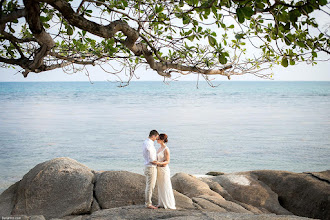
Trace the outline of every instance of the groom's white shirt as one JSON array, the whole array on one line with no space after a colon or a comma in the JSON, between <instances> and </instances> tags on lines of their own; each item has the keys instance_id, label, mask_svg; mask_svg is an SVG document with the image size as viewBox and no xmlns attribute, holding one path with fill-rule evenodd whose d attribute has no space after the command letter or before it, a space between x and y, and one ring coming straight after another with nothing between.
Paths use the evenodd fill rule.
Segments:
<instances>
[{"instance_id":1,"label":"groom's white shirt","mask_svg":"<svg viewBox=\"0 0 330 220\"><path fill-rule=\"evenodd\" d=\"M153 164L150 162L158 160L157 159L156 150L154 145L154 141L148 138L148 139L144 141L143 146L143 154L145 161L145 166L151 167L155 167L157 166Z\"/></svg>"}]
</instances>

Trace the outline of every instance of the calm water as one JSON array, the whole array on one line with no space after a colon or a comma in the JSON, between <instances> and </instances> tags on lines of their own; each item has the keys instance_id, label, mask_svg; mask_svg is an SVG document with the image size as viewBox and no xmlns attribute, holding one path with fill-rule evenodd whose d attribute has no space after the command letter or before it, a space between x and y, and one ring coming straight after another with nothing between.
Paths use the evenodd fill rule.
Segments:
<instances>
[{"instance_id":1,"label":"calm water","mask_svg":"<svg viewBox=\"0 0 330 220\"><path fill-rule=\"evenodd\" d=\"M143 163L141 145L151 129L156 129L169 135L169 146L172 154L170 167L172 173L183 172L195 174L204 174L209 171L233 172L260 169L270 169L294 171L318 171L330 169L330 82L230 82L226 81L216 88L212 88L203 83L198 90L195 82L175 82L168 85L158 82L133 82L129 87L117 88L115 84L106 82L61 82L27 83L0 83L0 192L19 179L38 163L56 157L70 157L96 170L126 170L143 174Z\"/></svg>"}]
</instances>

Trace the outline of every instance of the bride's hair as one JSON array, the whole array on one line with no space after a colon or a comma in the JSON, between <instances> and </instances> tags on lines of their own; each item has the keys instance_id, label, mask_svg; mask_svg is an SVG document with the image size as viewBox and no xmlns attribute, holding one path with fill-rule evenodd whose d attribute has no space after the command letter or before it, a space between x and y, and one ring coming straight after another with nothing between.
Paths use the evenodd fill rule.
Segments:
<instances>
[{"instance_id":1,"label":"bride's hair","mask_svg":"<svg viewBox=\"0 0 330 220\"><path fill-rule=\"evenodd\" d=\"M168 136L165 134L163 133L159 135L159 139L164 141L164 143L167 143L168 141Z\"/></svg>"}]
</instances>

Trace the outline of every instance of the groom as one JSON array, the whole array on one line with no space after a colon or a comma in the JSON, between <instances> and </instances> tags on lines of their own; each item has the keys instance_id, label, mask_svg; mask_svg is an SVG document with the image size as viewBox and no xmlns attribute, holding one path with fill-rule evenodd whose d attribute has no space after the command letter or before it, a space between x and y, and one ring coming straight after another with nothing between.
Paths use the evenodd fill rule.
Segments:
<instances>
[{"instance_id":1,"label":"groom","mask_svg":"<svg viewBox=\"0 0 330 220\"><path fill-rule=\"evenodd\" d=\"M153 209L157 209L157 207L153 206L152 203L151 199L152 197L153 191L155 187L157 176L157 159L156 150L154 145L154 141L158 138L159 134L156 130L152 130L151 132L150 130L149 138L143 142L143 154L145 162L145 171L144 171L146 178L145 200L145 204L147 208Z\"/></svg>"}]
</instances>

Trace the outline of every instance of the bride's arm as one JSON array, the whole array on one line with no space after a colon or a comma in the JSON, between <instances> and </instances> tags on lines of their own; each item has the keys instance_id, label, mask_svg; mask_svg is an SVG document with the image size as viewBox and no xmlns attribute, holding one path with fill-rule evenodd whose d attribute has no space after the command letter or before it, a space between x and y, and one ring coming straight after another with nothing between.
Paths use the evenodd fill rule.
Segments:
<instances>
[{"instance_id":1,"label":"bride's arm","mask_svg":"<svg viewBox=\"0 0 330 220\"><path fill-rule=\"evenodd\" d=\"M162 162L157 163L161 166L165 166L165 165L169 164L170 160L170 153L168 149L166 149L164 150L164 154L165 160Z\"/></svg>"}]
</instances>

